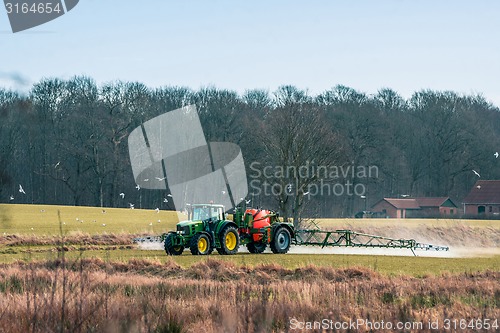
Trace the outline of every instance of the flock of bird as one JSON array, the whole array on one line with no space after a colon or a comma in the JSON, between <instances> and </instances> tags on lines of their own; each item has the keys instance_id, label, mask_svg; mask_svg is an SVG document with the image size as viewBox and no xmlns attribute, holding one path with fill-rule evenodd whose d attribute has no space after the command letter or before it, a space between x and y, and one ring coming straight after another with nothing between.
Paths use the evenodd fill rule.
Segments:
<instances>
[{"instance_id":1,"label":"flock of bird","mask_svg":"<svg viewBox=\"0 0 500 333\"><path fill-rule=\"evenodd\" d=\"M19 186L18 192L22 194L26 195L26 193L22 185L20 183ZM160 181L164 181L167 177L155 177L156 180ZM481 177L479 173L475 170L473 168L472 172L479 178ZM493 156L497 159L498 159L500 155L498 151L493 154ZM292 189L292 187L291 183L287 185L287 189L290 193ZM122 192L118 195L122 198L120 199L125 199L125 194L126 193ZM130 209L134 209L134 204L130 203L129 202L129 207ZM10 195L9 200L12 201L15 199L14 195ZM134 187L138 190L142 189L141 188L139 184L138 184ZM163 203L167 203L169 202L167 198L163 198ZM58 161L56 165L55 163L55 168L56 168L61 164ZM143 180L144 182L148 182L149 180L148 178ZM251 200L247 200L245 204L249 204ZM224 195L227 193L223 189L222 194ZM172 197L172 195L168 193L167 197ZM159 212L159 208L156 208L155 211ZM306 195L310 193L309 192L307 192L302 195ZM480 188L480 185L476 187Z\"/></svg>"}]
</instances>

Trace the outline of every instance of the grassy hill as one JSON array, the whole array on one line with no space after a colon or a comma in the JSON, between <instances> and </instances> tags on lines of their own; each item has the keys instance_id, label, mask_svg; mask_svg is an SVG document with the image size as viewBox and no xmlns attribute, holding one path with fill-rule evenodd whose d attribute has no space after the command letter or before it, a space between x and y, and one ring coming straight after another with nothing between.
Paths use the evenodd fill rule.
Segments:
<instances>
[{"instance_id":1,"label":"grassy hill","mask_svg":"<svg viewBox=\"0 0 500 333\"><path fill-rule=\"evenodd\" d=\"M65 234L78 233L98 234L107 233L145 233L158 234L174 228L177 221L177 213L173 211L161 211L138 209L106 208L65 206L45 205L32 205L0 204L0 229L2 233L10 234L50 236L60 234L60 225L57 212L60 212L62 230Z\"/></svg>"}]
</instances>

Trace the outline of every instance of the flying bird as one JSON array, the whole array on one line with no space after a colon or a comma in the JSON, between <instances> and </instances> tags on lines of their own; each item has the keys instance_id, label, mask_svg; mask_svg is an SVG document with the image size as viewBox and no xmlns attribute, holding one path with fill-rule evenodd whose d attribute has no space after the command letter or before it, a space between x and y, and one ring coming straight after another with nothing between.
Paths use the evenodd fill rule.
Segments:
<instances>
[{"instance_id":1,"label":"flying bird","mask_svg":"<svg viewBox=\"0 0 500 333\"><path fill-rule=\"evenodd\" d=\"M309 194L311 192L308 191L303 194L304 196Z\"/></svg>"},{"instance_id":2,"label":"flying bird","mask_svg":"<svg viewBox=\"0 0 500 333\"><path fill-rule=\"evenodd\" d=\"M56 168L60 165L60 161L56 163L54 167L55 168Z\"/></svg>"},{"instance_id":3,"label":"flying bird","mask_svg":"<svg viewBox=\"0 0 500 333\"><path fill-rule=\"evenodd\" d=\"M473 170L472 170L475 175L479 177L480 177L480 175L477 171Z\"/></svg>"},{"instance_id":4,"label":"flying bird","mask_svg":"<svg viewBox=\"0 0 500 333\"><path fill-rule=\"evenodd\" d=\"M222 194L225 195L226 193L226 191L222 190Z\"/></svg>"},{"instance_id":5,"label":"flying bird","mask_svg":"<svg viewBox=\"0 0 500 333\"><path fill-rule=\"evenodd\" d=\"M249 204L251 201L251 199L246 201L245 200L246 204Z\"/></svg>"},{"instance_id":6,"label":"flying bird","mask_svg":"<svg viewBox=\"0 0 500 333\"><path fill-rule=\"evenodd\" d=\"M499 153L497 152L496 151L494 155L496 159L497 158L499 157Z\"/></svg>"},{"instance_id":7,"label":"flying bird","mask_svg":"<svg viewBox=\"0 0 500 333\"><path fill-rule=\"evenodd\" d=\"M130 209L134 209L134 204L130 203L129 204Z\"/></svg>"},{"instance_id":8,"label":"flying bird","mask_svg":"<svg viewBox=\"0 0 500 333\"><path fill-rule=\"evenodd\" d=\"M155 209L156 213L159 213L161 211L159 210L161 209L157 208Z\"/></svg>"},{"instance_id":9,"label":"flying bird","mask_svg":"<svg viewBox=\"0 0 500 333\"><path fill-rule=\"evenodd\" d=\"M137 184L135 188L138 190L140 190L141 186L140 188L140 185Z\"/></svg>"},{"instance_id":10,"label":"flying bird","mask_svg":"<svg viewBox=\"0 0 500 333\"><path fill-rule=\"evenodd\" d=\"M161 178L159 177L155 177L155 179L157 179L159 181L163 181L167 178L165 177Z\"/></svg>"},{"instance_id":11,"label":"flying bird","mask_svg":"<svg viewBox=\"0 0 500 333\"><path fill-rule=\"evenodd\" d=\"M149 180L148 178L143 180L146 182L150 181Z\"/></svg>"},{"instance_id":12,"label":"flying bird","mask_svg":"<svg viewBox=\"0 0 500 333\"><path fill-rule=\"evenodd\" d=\"M14 201L14 196L12 194L9 199L12 201L13 199Z\"/></svg>"},{"instance_id":13,"label":"flying bird","mask_svg":"<svg viewBox=\"0 0 500 333\"><path fill-rule=\"evenodd\" d=\"M164 203L168 203L168 199L164 198L163 201Z\"/></svg>"},{"instance_id":14,"label":"flying bird","mask_svg":"<svg viewBox=\"0 0 500 333\"><path fill-rule=\"evenodd\" d=\"M172 194L169 194L166 196L171 197L172 197Z\"/></svg>"},{"instance_id":15,"label":"flying bird","mask_svg":"<svg viewBox=\"0 0 500 333\"><path fill-rule=\"evenodd\" d=\"M26 194L22 186L23 185L19 185L19 192L25 194Z\"/></svg>"},{"instance_id":16,"label":"flying bird","mask_svg":"<svg viewBox=\"0 0 500 333\"><path fill-rule=\"evenodd\" d=\"M120 195L122 199L126 196L125 195L123 192L118 195Z\"/></svg>"},{"instance_id":17,"label":"flying bird","mask_svg":"<svg viewBox=\"0 0 500 333\"><path fill-rule=\"evenodd\" d=\"M482 187L479 185L475 186L479 189Z\"/></svg>"}]
</instances>

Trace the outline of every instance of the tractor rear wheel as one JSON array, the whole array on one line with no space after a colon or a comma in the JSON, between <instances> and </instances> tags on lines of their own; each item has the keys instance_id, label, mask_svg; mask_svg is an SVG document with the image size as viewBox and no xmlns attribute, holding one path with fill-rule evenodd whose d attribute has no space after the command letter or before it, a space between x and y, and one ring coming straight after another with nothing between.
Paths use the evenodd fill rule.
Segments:
<instances>
[{"instance_id":1,"label":"tractor rear wheel","mask_svg":"<svg viewBox=\"0 0 500 333\"><path fill-rule=\"evenodd\" d=\"M255 242L247 244L247 248L249 252L255 254L259 254L265 251L267 244L263 243L256 243Z\"/></svg>"},{"instance_id":2,"label":"tractor rear wheel","mask_svg":"<svg viewBox=\"0 0 500 333\"><path fill-rule=\"evenodd\" d=\"M190 250L193 255L209 255L212 251L213 250L211 246L209 237L205 234L201 233L197 233L199 234L194 235L191 241L190 246Z\"/></svg>"},{"instance_id":3,"label":"tractor rear wheel","mask_svg":"<svg viewBox=\"0 0 500 333\"><path fill-rule=\"evenodd\" d=\"M181 255L184 249L183 246L174 246L173 243L174 238L174 234L169 234L165 237L164 244L164 248L168 256L169 255Z\"/></svg>"},{"instance_id":4,"label":"tractor rear wheel","mask_svg":"<svg viewBox=\"0 0 500 333\"><path fill-rule=\"evenodd\" d=\"M221 232L219 242L220 240L221 248L216 250L223 255L230 255L238 253L239 243L239 235L237 229L233 227L228 226Z\"/></svg>"},{"instance_id":5,"label":"tractor rear wheel","mask_svg":"<svg viewBox=\"0 0 500 333\"><path fill-rule=\"evenodd\" d=\"M290 247L291 243L291 237L290 233L288 229L284 227L278 227L275 232L272 240L270 244L271 249L273 253L278 254L282 254L287 253Z\"/></svg>"}]
</instances>

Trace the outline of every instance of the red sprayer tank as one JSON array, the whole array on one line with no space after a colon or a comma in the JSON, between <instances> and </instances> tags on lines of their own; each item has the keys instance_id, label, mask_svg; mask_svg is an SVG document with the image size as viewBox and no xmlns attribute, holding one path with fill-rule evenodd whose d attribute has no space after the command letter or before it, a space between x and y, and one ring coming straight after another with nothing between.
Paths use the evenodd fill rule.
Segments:
<instances>
[{"instance_id":1,"label":"red sprayer tank","mask_svg":"<svg viewBox=\"0 0 500 333\"><path fill-rule=\"evenodd\" d=\"M267 210L253 209L247 209L244 214L251 214L253 217L253 228L257 229L259 228L263 228L271 225L271 216L270 218L271 211Z\"/></svg>"}]
</instances>

